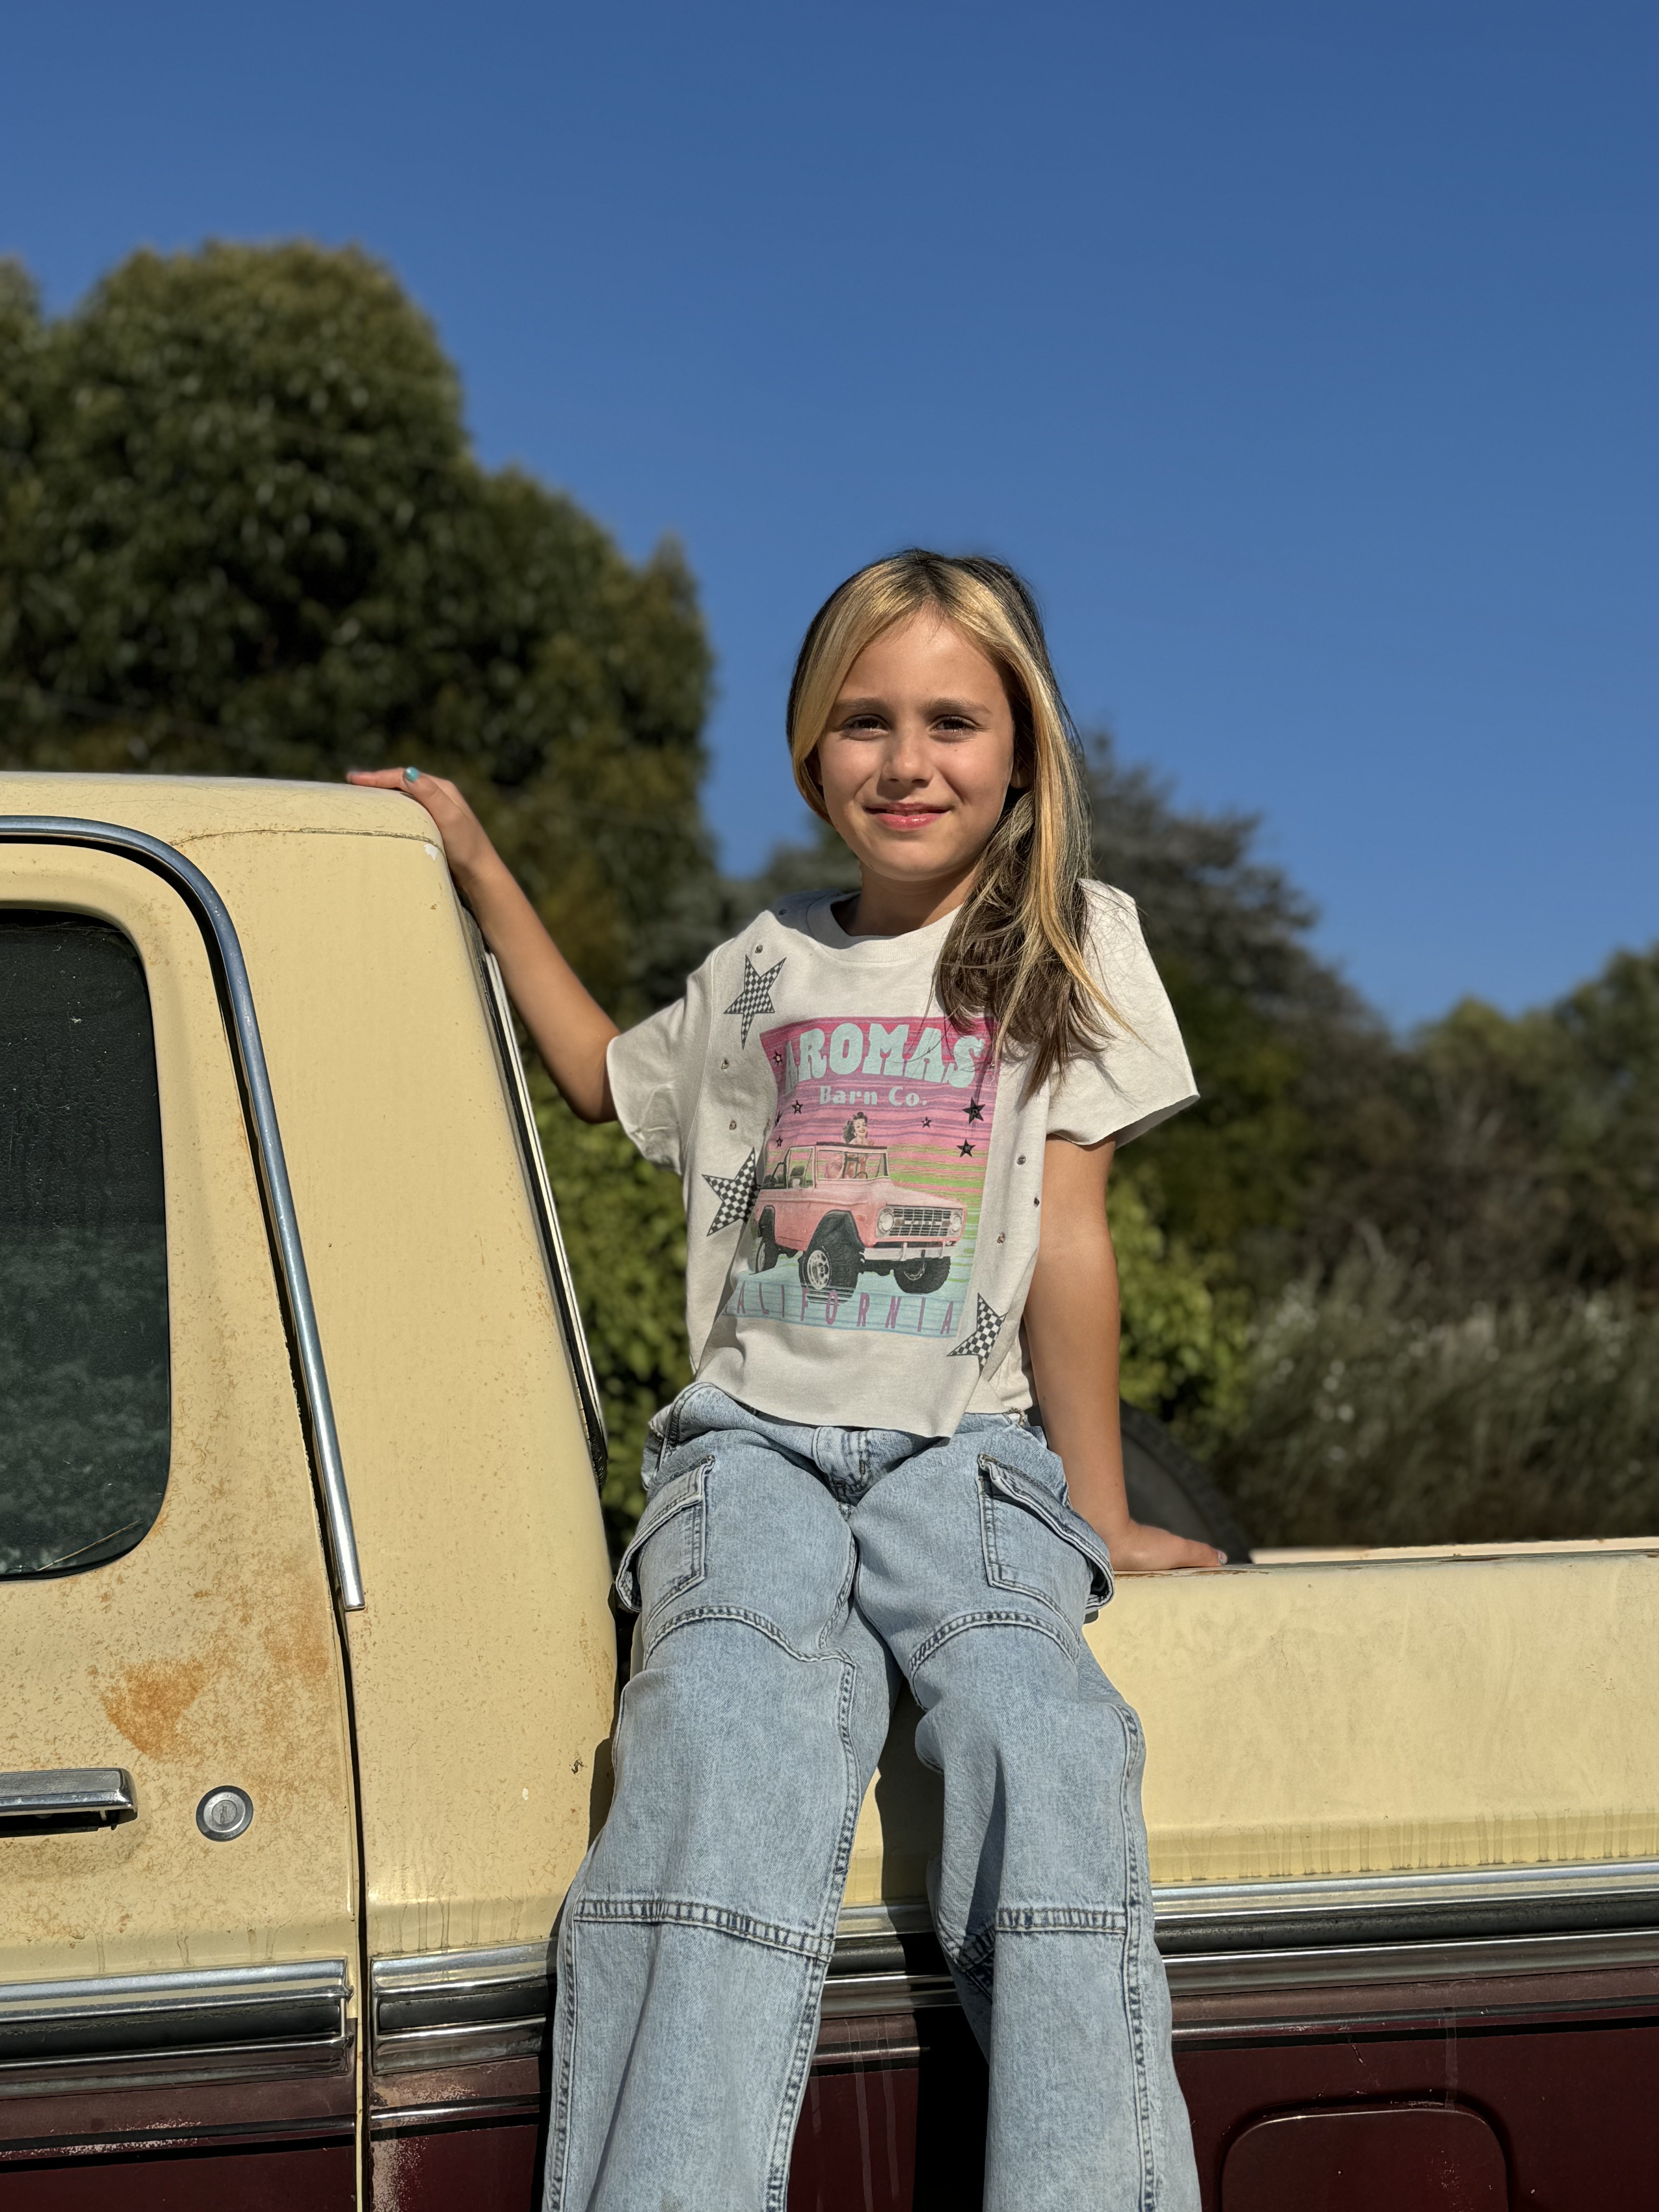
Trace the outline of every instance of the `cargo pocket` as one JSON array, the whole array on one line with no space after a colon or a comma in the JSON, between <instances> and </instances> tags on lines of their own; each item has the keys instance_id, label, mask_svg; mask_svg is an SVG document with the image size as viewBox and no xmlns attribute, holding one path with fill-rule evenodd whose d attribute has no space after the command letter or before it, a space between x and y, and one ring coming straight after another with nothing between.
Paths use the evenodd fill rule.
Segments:
<instances>
[{"instance_id":1,"label":"cargo pocket","mask_svg":"<svg viewBox=\"0 0 1659 2212\"><path fill-rule=\"evenodd\" d=\"M705 1574L706 1478L714 1462L712 1455L653 1493L618 1569L615 1585L618 1601L626 1611L653 1615L663 1603L702 1583Z\"/></svg>"},{"instance_id":2,"label":"cargo pocket","mask_svg":"<svg viewBox=\"0 0 1659 2212\"><path fill-rule=\"evenodd\" d=\"M1036 1479L986 1454L979 1459L982 1540L987 1577L993 1588L1036 1598L1071 1621L1093 1620L1112 1595L1114 1579L1104 1540L1065 1500Z\"/></svg>"}]
</instances>

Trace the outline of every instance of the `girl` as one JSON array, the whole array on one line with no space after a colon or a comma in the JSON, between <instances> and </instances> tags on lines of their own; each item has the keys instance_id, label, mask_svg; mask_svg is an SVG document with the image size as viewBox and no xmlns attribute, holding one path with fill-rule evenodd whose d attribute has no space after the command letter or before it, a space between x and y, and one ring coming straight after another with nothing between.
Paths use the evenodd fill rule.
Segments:
<instances>
[{"instance_id":1,"label":"girl","mask_svg":"<svg viewBox=\"0 0 1659 2212\"><path fill-rule=\"evenodd\" d=\"M450 864L556 1082L579 1115L618 1119L646 1157L684 1176L693 1383L653 1422L644 1515L617 1578L622 1604L643 1614L615 1741L616 1799L561 1916L546 2198L549 2212L780 2212L856 1819L902 1677L922 1711L916 1749L944 1777L943 1844L928 1880L936 1931L991 2071L985 2205L1006 2212L1192 2212L1199 2197L1156 1948L1139 1802L1141 1733L1081 1636L1119 1571L1215 1566L1218 1554L1128 1516L1117 1422L1117 1283L1103 1201L1114 1150L1192 1101L1190 1068L1128 898L1082 877L1088 848L1079 757L1030 591L1000 563L911 551L861 570L832 594L807 631L788 699L788 735L798 787L859 860L860 892L788 898L708 956L676 1004L621 1035L568 967L453 786L408 768L354 779L408 790L441 830Z\"/></svg>"}]
</instances>

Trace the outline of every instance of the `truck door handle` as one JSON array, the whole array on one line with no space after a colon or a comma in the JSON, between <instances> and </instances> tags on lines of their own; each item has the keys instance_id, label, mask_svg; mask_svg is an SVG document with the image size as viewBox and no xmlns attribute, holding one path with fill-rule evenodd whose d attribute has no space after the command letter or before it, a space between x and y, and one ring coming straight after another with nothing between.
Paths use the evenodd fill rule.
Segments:
<instances>
[{"instance_id":1,"label":"truck door handle","mask_svg":"<svg viewBox=\"0 0 1659 2212\"><path fill-rule=\"evenodd\" d=\"M132 1778L125 1769L51 1770L0 1772L0 1835L70 1832L113 1825L137 1817L137 1808Z\"/></svg>"}]
</instances>

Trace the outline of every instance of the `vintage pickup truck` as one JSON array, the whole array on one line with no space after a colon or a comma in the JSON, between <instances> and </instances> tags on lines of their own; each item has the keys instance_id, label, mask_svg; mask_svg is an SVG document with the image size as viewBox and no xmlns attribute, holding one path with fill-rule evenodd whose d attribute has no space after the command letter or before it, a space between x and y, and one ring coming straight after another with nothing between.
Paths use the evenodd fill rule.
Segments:
<instances>
[{"instance_id":1,"label":"vintage pickup truck","mask_svg":"<svg viewBox=\"0 0 1659 2212\"><path fill-rule=\"evenodd\" d=\"M941 1201L937 1193L911 1188L891 1180L886 1147L865 1144L781 1146L755 1199L751 1212L757 1226L757 1271L768 1273L784 1255L796 1256L804 1291L853 1291L862 1272L891 1274L901 1289L927 1293L939 1289L951 1273L951 1254L963 1233L963 1208Z\"/></svg>"},{"instance_id":2,"label":"vintage pickup truck","mask_svg":"<svg viewBox=\"0 0 1659 2212\"><path fill-rule=\"evenodd\" d=\"M0 2205L24 2212L83 2206L528 2210L536 2199L550 1931L565 1885L605 1808L618 1650L594 1478L605 1441L507 1009L423 816L398 796L271 782L0 775ZM1659 2202L1659 1542L1243 1563L1217 1574L1126 1579L1090 1638L1146 1723L1152 1868L1207 2212L1616 2212ZM796 2212L892 2212L975 2204L984 2075L928 1933L923 1878L939 1805L902 1710L864 1815L793 2166ZM1139 1481L1203 1523L1203 1492L1133 1423Z\"/></svg>"}]
</instances>

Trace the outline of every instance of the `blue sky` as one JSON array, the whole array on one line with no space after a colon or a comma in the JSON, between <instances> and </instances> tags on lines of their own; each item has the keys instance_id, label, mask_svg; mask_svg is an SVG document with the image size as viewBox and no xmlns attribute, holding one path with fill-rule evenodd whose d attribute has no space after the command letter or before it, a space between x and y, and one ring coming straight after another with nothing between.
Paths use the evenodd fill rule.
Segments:
<instances>
[{"instance_id":1,"label":"blue sky","mask_svg":"<svg viewBox=\"0 0 1659 2212\"><path fill-rule=\"evenodd\" d=\"M305 234L383 254L432 314L463 372L478 448L566 487L638 554L672 531L698 575L720 665L709 802L730 864L746 867L799 820L783 759L781 702L798 635L818 600L852 566L906 541L1000 552L1033 577L1074 708L1200 804L1261 811L1267 846L1322 906L1321 944L1392 1018L1415 1021L1472 991L1512 1007L1557 994L1622 945L1659 938L1656 399L1659 390L1659 9L1610 0L1320 0L851 3L363 4L62 3L9 15L0 148L0 247L22 255L58 310L131 247Z\"/></svg>"}]
</instances>

